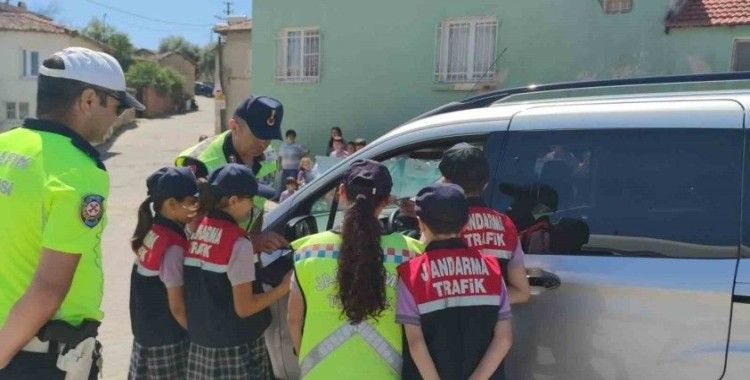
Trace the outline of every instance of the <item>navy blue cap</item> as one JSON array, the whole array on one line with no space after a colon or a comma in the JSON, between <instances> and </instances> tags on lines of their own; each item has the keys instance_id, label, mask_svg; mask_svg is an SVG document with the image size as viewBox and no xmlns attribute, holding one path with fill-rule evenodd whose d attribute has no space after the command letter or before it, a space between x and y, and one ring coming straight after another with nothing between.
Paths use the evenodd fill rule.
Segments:
<instances>
[{"instance_id":1,"label":"navy blue cap","mask_svg":"<svg viewBox=\"0 0 750 380\"><path fill-rule=\"evenodd\" d=\"M255 196L258 192L258 183L251 169L246 166L239 164L231 163L222 166L218 168L209 175L208 181L213 194L220 197L227 196Z\"/></svg>"},{"instance_id":2,"label":"navy blue cap","mask_svg":"<svg viewBox=\"0 0 750 380\"><path fill-rule=\"evenodd\" d=\"M463 142L455 145L445 151L439 165L440 172L446 178L452 182L461 182L468 181L472 182L487 181L489 177L489 164L483 151L479 148L467 143Z\"/></svg>"},{"instance_id":3,"label":"navy blue cap","mask_svg":"<svg viewBox=\"0 0 750 380\"><path fill-rule=\"evenodd\" d=\"M348 192L352 192L357 195L361 195L367 198L374 196L380 198L390 194L392 187L392 178L387 168L379 162L367 159L358 159L349 165L349 169L344 178L344 184Z\"/></svg>"},{"instance_id":4,"label":"navy blue cap","mask_svg":"<svg viewBox=\"0 0 750 380\"><path fill-rule=\"evenodd\" d=\"M468 202L461 187L451 183L440 183L428 186L422 189L417 193L416 200L416 214L429 226L437 225L446 226L456 226L456 232L462 229L468 220Z\"/></svg>"},{"instance_id":5,"label":"navy blue cap","mask_svg":"<svg viewBox=\"0 0 750 380\"><path fill-rule=\"evenodd\" d=\"M155 172L147 178L147 194L153 199L157 199L162 200L172 198L176 198L180 199L189 196L198 196L198 190L196 177L190 169L186 167L174 168L176 167L163 167Z\"/></svg>"},{"instance_id":6,"label":"navy blue cap","mask_svg":"<svg viewBox=\"0 0 750 380\"><path fill-rule=\"evenodd\" d=\"M283 117L283 105L276 99L264 96L255 97L251 96L238 105L233 115L242 119L249 127L254 136L263 140L282 140L281 125Z\"/></svg>"}]
</instances>

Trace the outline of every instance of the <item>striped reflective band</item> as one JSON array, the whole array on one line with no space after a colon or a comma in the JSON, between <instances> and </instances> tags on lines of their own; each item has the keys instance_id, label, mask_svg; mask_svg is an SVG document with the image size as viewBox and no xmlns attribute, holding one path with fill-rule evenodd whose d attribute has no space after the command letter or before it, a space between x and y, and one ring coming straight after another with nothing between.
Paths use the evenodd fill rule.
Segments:
<instances>
[{"instance_id":1,"label":"striped reflective band","mask_svg":"<svg viewBox=\"0 0 750 380\"><path fill-rule=\"evenodd\" d=\"M136 263L137 267L137 273L143 276L148 277L154 277L159 275L159 271L158 270L156 271L148 269L138 262Z\"/></svg>"},{"instance_id":2,"label":"striped reflective band","mask_svg":"<svg viewBox=\"0 0 750 380\"><path fill-rule=\"evenodd\" d=\"M488 249L486 248L481 250L483 254L489 255L500 259L511 259L512 257L512 252L507 250L497 249Z\"/></svg>"},{"instance_id":3,"label":"striped reflective band","mask_svg":"<svg viewBox=\"0 0 750 380\"><path fill-rule=\"evenodd\" d=\"M301 377L305 377L315 366L325 359L325 357L334 351L348 340L358 334L371 346L392 369L397 374L401 374L401 369L402 359L400 353L395 349L371 326L366 322L362 322L356 325L346 323L312 348L302 361L300 366L301 370Z\"/></svg>"},{"instance_id":4,"label":"striped reflective band","mask_svg":"<svg viewBox=\"0 0 750 380\"><path fill-rule=\"evenodd\" d=\"M228 265L224 265L206 262L196 258L187 257L184 261L184 265L193 267L197 267L207 271L218 273L226 273L227 271Z\"/></svg>"},{"instance_id":5,"label":"striped reflective band","mask_svg":"<svg viewBox=\"0 0 750 380\"><path fill-rule=\"evenodd\" d=\"M304 247L294 255L294 260L298 261L311 258L325 258L338 259L340 252L337 246L333 244L315 244ZM417 256L417 252L404 249L386 248L384 251L384 263L391 263L400 264Z\"/></svg>"},{"instance_id":6,"label":"striped reflective band","mask_svg":"<svg viewBox=\"0 0 750 380\"><path fill-rule=\"evenodd\" d=\"M478 296L459 296L440 299L428 302L418 305L419 312L423 315L428 313L453 307L474 306L488 305L489 306L500 306L500 295L482 295Z\"/></svg>"}]
</instances>

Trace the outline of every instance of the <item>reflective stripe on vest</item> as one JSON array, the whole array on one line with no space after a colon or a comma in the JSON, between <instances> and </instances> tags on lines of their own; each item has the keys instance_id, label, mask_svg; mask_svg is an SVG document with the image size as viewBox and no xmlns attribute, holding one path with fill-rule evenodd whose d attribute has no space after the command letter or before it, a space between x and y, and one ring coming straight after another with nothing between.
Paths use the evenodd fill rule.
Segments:
<instances>
[{"instance_id":1,"label":"reflective stripe on vest","mask_svg":"<svg viewBox=\"0 0 750 380\"><path fill-rule=\"evenodd\" d=\"M306 376L315 366L348 340L358 335L374 349L388 365L392 368L395 373L400 373L402 361L401 354L398 350L390 345L387 340L365 321L356 325L344 324L311 349L307 355L303 359L300 365L302 377Z\"/></svg>"}]
</instances>

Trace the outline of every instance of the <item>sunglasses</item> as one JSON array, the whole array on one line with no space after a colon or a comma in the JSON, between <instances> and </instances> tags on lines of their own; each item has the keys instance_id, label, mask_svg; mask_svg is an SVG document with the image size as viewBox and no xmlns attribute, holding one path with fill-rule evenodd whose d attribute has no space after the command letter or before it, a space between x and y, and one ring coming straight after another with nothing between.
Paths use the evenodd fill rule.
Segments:
<instances>
[{"instance_id":1,"label":"sunglasses","mask_svg":"<svg viewBox=\"0 0 750 380\"><path fill-rule=\"evenodd\" d=\"M117 101L118 105L116 109L116 115L120 115L130 108L128 105L121 101L120 97L116 94L106 90L101 90L105 95L111 97Z\"/></svg>"}]
</instances>

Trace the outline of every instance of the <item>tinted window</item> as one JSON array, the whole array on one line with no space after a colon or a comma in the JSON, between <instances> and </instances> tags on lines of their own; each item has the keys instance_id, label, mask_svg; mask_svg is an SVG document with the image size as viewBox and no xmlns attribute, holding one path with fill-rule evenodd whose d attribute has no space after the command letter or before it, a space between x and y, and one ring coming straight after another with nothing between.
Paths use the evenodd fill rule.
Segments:
<instances>
[{"instance_id":1,"label":"tinted window","mask_svg":"<svg viewBox=\"0 0 750 380\"><path fill-rule=\"evenodd\" d=\"M493 206L500 210L506 210L526 234L524 244L530 253L559 252L585 254L686 257L736 257L741 181L742 136L740 130L696 129L681 129L645 130L558 131L509 131L498 174L492 200Z\"/></svg>"}]
</instances>

